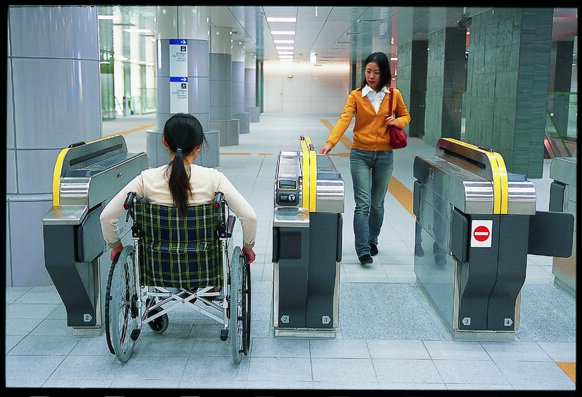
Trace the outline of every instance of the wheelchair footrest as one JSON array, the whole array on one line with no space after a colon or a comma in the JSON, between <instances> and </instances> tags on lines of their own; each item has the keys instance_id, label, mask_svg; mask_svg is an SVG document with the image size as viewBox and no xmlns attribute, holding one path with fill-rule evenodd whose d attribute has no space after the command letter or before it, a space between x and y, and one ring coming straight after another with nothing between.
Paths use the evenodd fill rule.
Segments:
<instances>
[{"instance_id":1,"label":"wheelchair footrest","mask_svg":"<svg viewBox=\"0 0 582 397\"><path fill-rule=\"evenodd\" d=\"M139 338L141 331L141 329L134 329L131 333L131 335L130 336L133 341L135 341Z\"/></svg>"},{"instance_id":2,"label":"wheelchair footrest","mask_svg":"<svg viewBox=\"0 0 582 397\"><path fill-rule=\"evenodd\" d=\"M222 329L220 333L220 338L222 341L226 341L228 338L228 330L226 329Z\"/></svg>"}]
</instances>

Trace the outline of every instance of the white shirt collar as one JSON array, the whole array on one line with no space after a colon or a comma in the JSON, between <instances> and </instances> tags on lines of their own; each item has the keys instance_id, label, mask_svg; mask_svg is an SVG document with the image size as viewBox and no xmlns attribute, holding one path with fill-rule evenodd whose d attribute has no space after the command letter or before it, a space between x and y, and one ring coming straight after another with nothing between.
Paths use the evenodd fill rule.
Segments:
<instances>
[{"instance_id":1,"label":"white shirt collar","mask_svg":"<svg viewBox=\"0 0 582 397\"><path fill-rule=\"evenodd\" d=\"M368 85L366 84L364 88L362 90L362 96L364 97L368 95L368 93L373 92L374 94L378 94L381 92L385 94L388 93L386 86L382 87L382 89L377 93Z\"/></svg>"},{"instance_id":2,"label":"white shirt collar","mask_svg":"<svg viewBox=\"0 0 582 397\"><path fill-rule=\"evenodd\" d=\"M363 97L368 97L369 100L373 106L376 112L377 114L380 106L387 92L387 88L385 87L384 87L378 92L375 91L367 85L362 89L362 93Z\"/></svg>"}]
</instances>

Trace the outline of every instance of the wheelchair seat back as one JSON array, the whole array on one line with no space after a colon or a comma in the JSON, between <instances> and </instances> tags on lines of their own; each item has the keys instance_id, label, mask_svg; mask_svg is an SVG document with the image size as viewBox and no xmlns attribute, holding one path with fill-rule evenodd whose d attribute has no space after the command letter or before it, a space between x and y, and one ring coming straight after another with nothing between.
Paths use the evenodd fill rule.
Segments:
<instances>
[{"instance_id":1,"label":"wheelchair seat back","mask_svg":"<svg viewBox=\"0 0 582 397\"><path fill-rule=\"evenodd\" d=\"M215 202L209 202L204 204L189 206L187 216L183 217L179 216L177 207L173 207L150 203L142 199L137 199L134 204L135 224L140 230L139 249L140 285L145 286L156 286L192 289L213 286L222 286L223 280L223 264L222 241L219 237L217 231L223 216Z\"/></svg>"}]
</instances>

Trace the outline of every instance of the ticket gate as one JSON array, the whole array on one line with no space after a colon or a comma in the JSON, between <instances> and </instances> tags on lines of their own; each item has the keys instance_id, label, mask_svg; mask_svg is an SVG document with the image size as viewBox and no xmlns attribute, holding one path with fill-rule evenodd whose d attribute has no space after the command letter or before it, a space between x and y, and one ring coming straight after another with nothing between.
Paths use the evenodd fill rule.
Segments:
<instances>
[{"instance_id":1,"label":"ticket gate","mask_svg":"<svg viewBox=\"0 0 582 397\"><path fill-rule=\"evenodd\" d=\"M318 337L334 337L338 322L340 264L342 253L342 235L344 203L344 182L328 155L317 155L309 138L300 137L301 152L283 151L279 153L275 178L273 228L273 316L275 335Z\"/></svg>"},{"instance_id":2,"label":"ticket gate","mask_svg":"<svg viewBox=\"0 0 582 397\"><path fill-rule=\"evenodd\" d=\"M549 211L566 212L572 214L576 220L576 198L577 194L576 189L577 157L557 157L552 160L549 176L554 180L550 186L550 190ZM561 288L573 296L576 297L576 221L574 221L573 242L572 255L566 258L558 257L554 257L552 271L554 275L554 284Z\"/></svg>"},{"instance_id":3,"label":"ticket gate","mask_svg":"<svg viewBox=\"0 0 582 397\"><path fill-rule=\"evenodd\" d=\"M60 152L55 163L53 177L53 205L43 219L43 231L45 266L64 304L67 314L67 325L73 328L76 335L101 335L104 325L104 299L107 277L110 266L109 258L99 258L107 248L102 233L99 217L104 207L114 195L143 170L149 168L146 153L128 153L125 139L121 136L113 136L86 143L82 142L71 145ZM127 234L131 227L122 216L119 222L120 235Z\"/></svg>"},{"instance_id":4,"label":"ticket gate","mask_svg":"<svg viewBox=\"0 0 582 397\"><path fill-rule=\"evenodd\" d=\"M478 334L482 335L496 333L501 338L512 335L519 326L520 292L525 280L528 254L568 257L571 253L573 222L573 215L561 212L537 212L535 187L525 176L507 172L503 158L494 151L449 138L442 138L437 142L435 155L429 156L417 156L414 160L413 173L415 178L413 208L416 219L414 268L418 283L437 312L455 337Z\"/></svg>"}]
</instances>

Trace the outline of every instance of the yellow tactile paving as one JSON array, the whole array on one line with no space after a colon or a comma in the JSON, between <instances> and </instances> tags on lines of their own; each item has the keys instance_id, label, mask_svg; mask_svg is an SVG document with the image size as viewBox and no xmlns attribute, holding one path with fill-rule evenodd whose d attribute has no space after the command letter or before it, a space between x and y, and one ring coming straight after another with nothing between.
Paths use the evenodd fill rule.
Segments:
<instances>
[{"instance_id":1,"label":"yellow tactile paving","mask_svg":"<svg viewBox=\"0 0 582 397\"><path fill-rule=\"evenodd\" d=\"M576 381L576 362L556 362L556 363L566 374L575 384Z\"/></svg>"},{"instance_id":2,"label":"yellow tactile paving","mask_svg":"<svg viewBox=\"0 0 582 397\"><path fill-rule=\"evenodd\" d=\"M124 135L135 132L145 129L150 128L156 126L156 124L146 124L144 125L140 125L136 127L135 128L120 132L111 134L106 136L106 137L116 135Z\"/></svg>"},{"instance_id":3,"label":"yellow tactile paving","mask_svg":"<svg viewBox=\"0 0 582 397\"><path fill-rule=\"evenodd\" d=\"M403 207L413 216L413 192L405 186L397 179L395 177L391 177L388 188L388 192L392 194Z\"/></svg>"}]
</instances>

